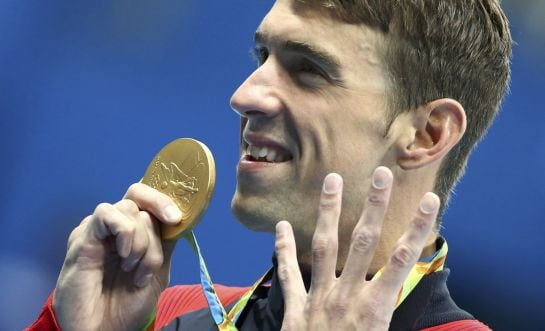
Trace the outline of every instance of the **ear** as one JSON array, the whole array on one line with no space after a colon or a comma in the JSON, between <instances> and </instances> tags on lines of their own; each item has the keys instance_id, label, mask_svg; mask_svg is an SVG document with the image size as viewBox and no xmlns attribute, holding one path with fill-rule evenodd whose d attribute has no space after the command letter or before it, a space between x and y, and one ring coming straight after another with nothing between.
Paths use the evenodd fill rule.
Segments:
<instances>
[{"instance_id":1,"label":"ear","mask_svg":"<svg viewBox=\"0 0 545 331\"><path fill-rule=\"evenodd\" d=\"M465 111L459 102L452 99L438 99L418 108L413 114L412 119L412 130L407 130L408 134L401 141L400 150L398 150L398 163L401 168L407 170L421 168L443 158L459 141L465 132L467 123Z\"/></svg>"}]
</instances>

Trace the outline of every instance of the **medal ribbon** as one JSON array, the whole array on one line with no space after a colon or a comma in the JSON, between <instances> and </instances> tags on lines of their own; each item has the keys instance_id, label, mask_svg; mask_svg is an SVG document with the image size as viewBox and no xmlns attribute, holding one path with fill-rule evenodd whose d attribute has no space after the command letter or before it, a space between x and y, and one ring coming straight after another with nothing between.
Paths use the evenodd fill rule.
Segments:
<instances>
[{"instance_id":1,"label":"medal ribbon","mask_svg":"<svg viewBox=\"0 0 545 331\"><path fill-rule=\"evenodd\" d=\"M448 246L444 238L440 238L439 244L440 248L432 255L422 259L415 264L409 273L398 295L398 298L396 304L396 308L400 305L413 290L424 276L443 270L448 250ZM378 279L382 275L384 267L383 267L373 276L372 280Z\"/></svg>"},{"instance_id":2,"label":"medal ribbon","mask_svg":"<svg viewBox=\"0 0 545 331\"><path fill-rule=\"evenodd\" d=\"M185 238L193 249L195 254L199 259L201 286L209 306L210 311L219 331L238 331L238 330L235 324L256 289L265 282L271 279L273 269L271 269L263 276L242 296L228 313L226 311L219 299L214 289L212 281L201 253L200 248L192 230Z\"/></svg>"}]
</instances>

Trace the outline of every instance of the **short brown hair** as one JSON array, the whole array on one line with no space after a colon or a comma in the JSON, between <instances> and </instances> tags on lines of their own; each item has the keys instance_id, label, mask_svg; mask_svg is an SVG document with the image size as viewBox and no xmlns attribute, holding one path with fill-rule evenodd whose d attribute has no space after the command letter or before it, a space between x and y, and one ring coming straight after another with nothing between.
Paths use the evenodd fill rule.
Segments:
<instances>
[{"instance_id":1,"label":"short brown hair","mask_svg":"<svg viewBox=\"0 0 545 331\"><path fill-rule=\"evenodd\" d=\"M360 23L382 32L386 39L383 52L384 60L393 88L390 93L392 116L441 98L452 98L458 100L466 110L468 124L466 132L460 143L451 150L443 162L436 179L435 190L443 202L441 217L455 185L464 172L469 155L477 143L484 135L495 117L509 82L512 42L507 19L501 8L498 0L342 0L297 0L308 5L319 6L346 22Z\"/></svg>"}]
</instances>

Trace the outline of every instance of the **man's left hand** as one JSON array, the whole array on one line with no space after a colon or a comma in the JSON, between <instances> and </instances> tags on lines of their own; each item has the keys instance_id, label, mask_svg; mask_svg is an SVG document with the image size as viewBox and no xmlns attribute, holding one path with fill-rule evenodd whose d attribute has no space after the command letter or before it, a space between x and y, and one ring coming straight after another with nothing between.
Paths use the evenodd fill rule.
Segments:
<instances>
[{"instance_id":1,"label":"man's left hand","mask_svg":"<svg viewBox=\"0 0 545 331\"><path fill-rule=\"evenodd\" d=\"M440 203L439 198L434 193L428 193L423 196L414 218L406 231L398 241L384 268L383 274L376 280L369 282L366 278L379 239L383 221L387 210L393 179L391 171L384 167L378 167L373 174L373 183L368 194L366 206L353 232L347 259L340 277L336 276L338 244L338 224L341 211L342 189L342 178L336 174L330 174L325 178L319 206L319 214L312 244L312 280L308 294L303 282L297 260L295 239L291 225L285 221L278 222L276 229L276 253L278 260L278 275L283 291L285 302L285 310L282 331L325 330L388 330L399 292L409 272L419 258L435 221Z\"/></svg>"}]
</instances>

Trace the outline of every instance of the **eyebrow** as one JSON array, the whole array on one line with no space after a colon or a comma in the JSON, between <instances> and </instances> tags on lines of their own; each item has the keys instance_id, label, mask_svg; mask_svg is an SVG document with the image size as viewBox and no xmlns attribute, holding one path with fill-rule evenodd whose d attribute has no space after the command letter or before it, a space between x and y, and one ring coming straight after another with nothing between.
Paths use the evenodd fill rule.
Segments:
<instances>
[{"instance_id":1,"label":"eyebrow","mask_svg":"<svg viewBox=\"0 0 545 331\"><path fill-rule=\"evenodd\" d=\"M340 71L340 61L334 56L325 51L322 50L313 45L304 42L288 40L280 41L280 48L286 51L291 52L298 53L303 55L314 61L315 61L319 64L324 66L330 70L335 74L338 74ZM254 44L258 45L267 44L269 39L264 32L257 31L254 35Z\"/></svg>"}]
</instances>

